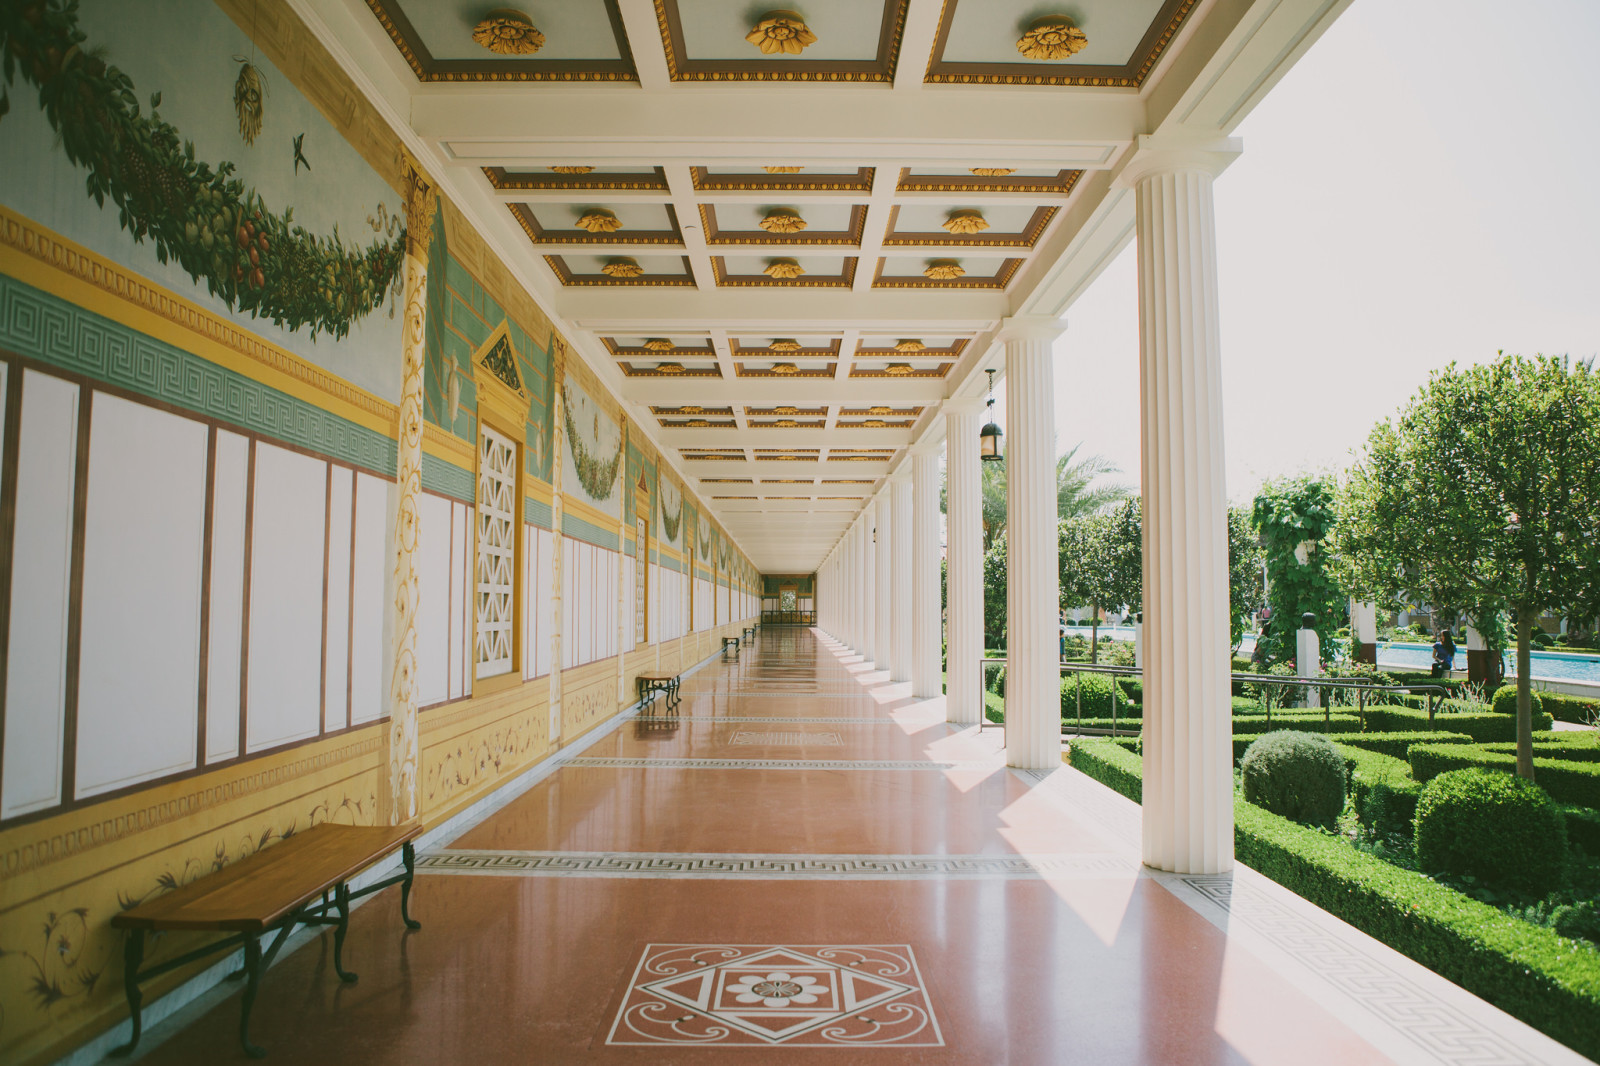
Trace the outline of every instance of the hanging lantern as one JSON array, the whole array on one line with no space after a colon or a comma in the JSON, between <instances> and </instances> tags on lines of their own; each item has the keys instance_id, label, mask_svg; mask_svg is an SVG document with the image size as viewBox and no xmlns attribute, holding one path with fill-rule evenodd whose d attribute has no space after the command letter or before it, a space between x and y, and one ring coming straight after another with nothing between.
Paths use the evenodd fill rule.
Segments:
<instances>
[{"instance_id":1,"label":"hanging lantern","mask_svg":"<svg viewBox=\"0 0 1600 1066\"><path fill-rule=\"evenodd\" d=\"M980 431L980 459L986 462L999 461L1003 459L1001 448L1003 435L1001 428L993 421L993 409L995 402L993 395L993 382L994 368L986 371L989 376L989 394L987 402L987 421Z\"/></svg>"}]
</instances>

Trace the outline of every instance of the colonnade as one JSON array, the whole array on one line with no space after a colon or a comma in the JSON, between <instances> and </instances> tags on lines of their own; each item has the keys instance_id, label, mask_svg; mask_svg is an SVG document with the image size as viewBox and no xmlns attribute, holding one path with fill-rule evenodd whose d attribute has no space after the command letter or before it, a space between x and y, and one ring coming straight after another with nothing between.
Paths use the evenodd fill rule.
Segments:
<instances>
[{"instance_id":1,"label":"colonnade","mask_svg":"<svg viewBox=\"0 0 1600 1066\"><path fill-rule=\"evenodd\" d=\"M1237 142L1185 143L1141 136L1115 183L1133 202L1139 275L1144 591L1143 855L1148 866L1185 873L1220 873L1232 865L1232 766L1226 517L1212 180L1238 154ZM946 400L897 470L863 509L818 570L820 626L921 699L943 698L947 721L976 724L983 712L981 669L984 605L977 400ZM1028 770L1061 765L1053 343L1065 325L1053 316L1016 315L1003 321L995 339L1004 347L1006 375L1007 551L1007 673L1005 747L1007 765ZM940 589L939 459L945 458L948 512L945 527L948 613Z\"/></svg>"}]
</instances>

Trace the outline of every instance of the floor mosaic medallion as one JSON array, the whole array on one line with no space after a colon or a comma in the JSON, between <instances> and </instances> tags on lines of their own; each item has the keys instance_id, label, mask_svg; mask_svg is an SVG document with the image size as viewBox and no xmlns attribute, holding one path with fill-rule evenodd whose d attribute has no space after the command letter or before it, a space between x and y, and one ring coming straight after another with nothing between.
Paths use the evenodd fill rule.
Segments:
<instances>
[{"instance_id":1,"label":"floor mosaic medallion","mask_svg":"<svg viewBox=\"0 0 1600 1066\"><path fill-rule=\"evenodd\" d=\"M721 945L651 944L644 950L606 1042L612 1045L634 1045L943 1046L943 1039L909 945Z\"/></svg>"}]
</instances>

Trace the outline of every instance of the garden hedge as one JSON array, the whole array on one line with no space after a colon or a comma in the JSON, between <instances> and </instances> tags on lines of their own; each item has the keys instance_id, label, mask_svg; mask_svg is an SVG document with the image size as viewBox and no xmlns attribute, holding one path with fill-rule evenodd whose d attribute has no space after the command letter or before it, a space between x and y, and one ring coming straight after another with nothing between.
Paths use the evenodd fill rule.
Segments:
<instances>
[{"instance_id":1,"label":"garden hedge","mask_svg":"<svg viewBox=\"0 0 1600 1066\"><path fill-rule=\"evenodd\" d=\"M1508 753L1482 750L1479 746L1416 744L1409 749L1408 757L1414 778L1424 783L1447 771L1474 767L1515 773L1516 755ZM1536 781L1554 799L1564 804L1600 809L1600 764L1572 762L1536 756L1533 761Z\"/></svg>"},{"instance_id":2,"label":"garden hedge","mask_svg":"<svg viewBox=\"0 0 1600 1066\"><path fill-rule=\"evenodd\" d=\"M1357 851L1334 836L1299 825L1238 800L1235 806L1235 851L1236 859L1587 1057L1600 1057L1600 952L1579 949L1553 931L1521 921L1422 876Z\"/></svg>"},{"instance_id":3,"label":"garden hedge","mask_svg":"<svg viewBox=\"0 0 1600 1066\"><path fill-rule=\"evenodd\" d=\"M1363 715L1367 732L1401 732L1433 729L1437 731L1470 735L1476 743L1516 741L1516 720L1514 716L1496 714L1492 712L1436 714L1433 724L1429 725L1425 711L1393 706L1368 707ZM1533 727L1534 731L1549 730L1551 723L1549 714L1534 715Z\"/></svg>"},{"instance_id":4,"label":"garden hedge","mask_svg":"<svg viewBox=\"0 0 1600 1066\"><path fill-rule=\"evenodd\" d=\"M1397 732L1366 732L1340 736L1340 743L1350 745L1405 761L1410 745L1418 743L1457 744L1470 744L1474 742L1472 737L1464 733L1429 731L1424 730Z\"/></svg>"},{"instance_id":5,"label":"garden hedge","mask_svg":"<svg viewBox=\"0 0 1600 1066\"><path fill-rule=\"evenodd\" d=\"M1535 757L1575 762L1600 763L1600 747L1586 739L1578 742L1548 741L1541 741L1536 738L1532 746ZM1481 750L1505 754L1516 754L1516 743L1491 743L1477 745Z\"/></svg>"},{"instance_id":6,"label":"garden hedge","mask_svg":"<svg viewBox=\"0 0 1600 1066\"><path fill-rule=\"evenodd\" d=\"M1600 858L1600 812L1590 808L1567 805L1563 807L1566 820L1569 841L1579 846L1592 857Z\"/></svg>"},{"instance_id":7,"label":"garden hedge","mask_svg":"<svg viewBox=\"0 0 1600 1066\"><path fill-rule=\"evenodd\" d=\"M1099 738L1073 740L1069 747L1068 762L1074 768L1136 802L1142 802L1142 758L1123 745Z\"/></svg>"},{"instance_id":8,"label":"garden hedge","mask_svg":"<svg viewBox=\"0 0 1600 1066\"><path fill-rule=\"evenodd\" d=\"M1586 724L1593 719L1600 719L1600 700L1575 696L1553 692L1540 692L1545 712L1559 720L1579 724Z\"/></svg>"},{"instance_id":9,"label":"garden hedge","mask_svg":"<svg viewBox=\"0 0 1600 1066\"><path fill-rule=\"evenodd\" d=\"M1237 799L1235 805L1235 852L1237 860L1584 1055L1600 1059L1600 952L1573 949L1573 943L1544 928L1526 923L1419 875L1355 850L1334 835L1298 825ZM1137 802L1142 797L1141 760L1119 743L1089 739L1072 744L1071 765Z\"/></svg>"}]
</instances>

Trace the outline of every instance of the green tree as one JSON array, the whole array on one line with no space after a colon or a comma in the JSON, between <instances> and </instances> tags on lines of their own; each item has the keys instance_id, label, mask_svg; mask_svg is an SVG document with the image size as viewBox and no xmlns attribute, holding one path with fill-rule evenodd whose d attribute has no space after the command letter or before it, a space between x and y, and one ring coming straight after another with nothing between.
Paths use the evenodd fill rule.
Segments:
<instances>
[{"instance_id":1,"label":"green tree","mask_svg":"<svg viewBox=\"0 0 1600 1066\"><path fill-rule=\"evenodd\" d=\"M985 640L987 648L1004 648L1006 644L1007 598L1007 541L1001 538L986 550L983 563Z\"/></svg>"},{"instance_id":2,"label":"green tree","mask_svg":"<svg viewBox=\"0 0 1600 1066\"><path fill-rule=\"evenodd\" d=\"M1139 500L1129 500L1111 512L1094 513L1062 520L1058 525L1058 560L1061 607L1066 608L1087 606L1091 608L1091 630L1090 661L1098 662L1098 630L1101 611L1126 607L1131 612L1142 607L1142 559L1140 505Z\"/></svg>"},{"instance_id":3,"label":"green tree","mask_svg":"<svg viewBox=\"0 0 1600 1066\"><path fill-rule=\"evenodd\" d=\"M1250 511L1237 507L1230 507L1227 516L1229 564L1230 641L1235 653L1243 638L1246 618L1254 615L1266 603L1263 579L1264 551Z\"/></svg>"},{"instance_id":4,"label":"green tree","mask_svg":"<svg viewBox=\"0 0 1600 1066\"><path fill-rule=\"evenodd\" d=\"M1408 588L1425 587L1443 601L1473 610L1502 603L1512 616L1517 650L1517 773L1533 779L1529 666L1531 634L1539 614L1583 601L1592 592L1600 564L1600 383L1586 365L1570 367L1561 358L1503 356L1492 364L1436 372L1397 417L1375 426L1341 496L1337 546L1346 579L1362 595L1387 599Z\"/></svg>"},{"instance_id":5,"label":"green tree","mask_svg":"<svg viewBox=\"0 0 1600 1066\"><path fill-rule=\"evenodd\" d=\"M1080 443L1058 458L1056 470L1058 519L1093 513L1128 497L1130 490L1120 483L1095 484L1096 479L1120 472L1110 461L1097 454L1075 459ZM1007 485L1006 462L982 462L980 483L984 545L986 552L1005 534L1007 509ZM947 480L941 472L940 512L946 513Z\"/></svg>"},{"instance_id":6,"label":"green tree","mask_svg":"<svg viewBox=\"0 0 1600 1066\"><path fill-rule=\"evenodd\" d=\"M1261 638L1266 656L1281 661L1294 655L1295 634L1305 613L1313 613L1321 647L1331 650L1334 631L1342 620L1347 598L1329 570L1330 555L1326 541L1336 519L1336 495L1334 487L1321 479L1303 476L1266 483L1253 502L1252 523L1262 539L1270 589L1267 596L1273 613ZM1308 664L1298 664L1303 672Z\"/></svg>"}]
</instances>

